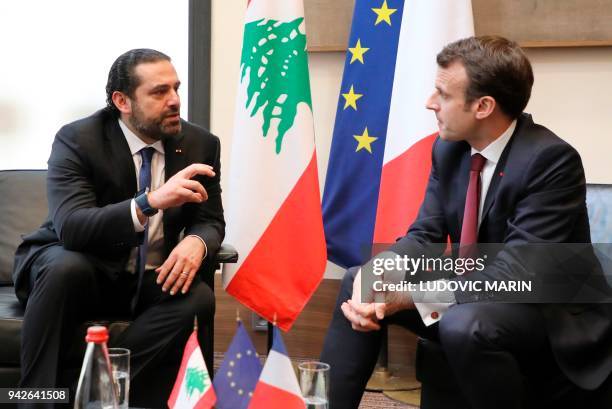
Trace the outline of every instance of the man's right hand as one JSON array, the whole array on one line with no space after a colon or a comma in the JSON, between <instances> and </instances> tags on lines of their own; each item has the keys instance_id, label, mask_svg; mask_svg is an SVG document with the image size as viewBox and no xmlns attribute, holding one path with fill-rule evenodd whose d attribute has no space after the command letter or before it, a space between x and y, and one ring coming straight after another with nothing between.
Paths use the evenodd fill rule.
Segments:
<instances>
[{"instance_id":1,"label":"man's right hand","mask_svg":"<svg viewBox=\"0 0 612 409\"><path fill-rule=\"evenodd\" d=\"M208 199L208 195L201 183L190 179L197 175L202 175L214 178L215 174L211 166L197 163L190 165L178 172L164 183L160 188L153 191L148 194L148 201L152 208L159 209L165 209L180 206L188 202L200 203Z\"/></svg>"},{"instance_id":2,"label":"man's right hand","mask_svg":"<svg viewBox=\"0 0 612 409\"><path fill-rule=\"evenodd\" d=\"M380 329L380 326L376 317L376 312L374 308L374 303L362 303L361 294L361 268L356 275L353 284L353 291L352 298L341 305L341 309L346 318L350 321L352 329L362 332L367 332Z\"/></svg>"}]
</instances>

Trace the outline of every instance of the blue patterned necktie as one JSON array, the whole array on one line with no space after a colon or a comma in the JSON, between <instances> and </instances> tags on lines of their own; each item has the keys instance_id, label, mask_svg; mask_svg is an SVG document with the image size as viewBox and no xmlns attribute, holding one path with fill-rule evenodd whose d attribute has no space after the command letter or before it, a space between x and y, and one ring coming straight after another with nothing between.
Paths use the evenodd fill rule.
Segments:
<instances>
[{"instance_id":1,"label":"blue patterned necktie","mask_svg":"<svg viewBox=\"0 0 612 409\"><path fill-rule=\"evenodd\" d=\"M136 271L138 275L138 280L136 292L132 301L131 309L133 314L135 313L142 284L143 276L145 271L146 265L148 245L148 228L149 224L148 222L143 233L143 242L139 247L136 267ZM142 160L142 164L139 173L139 191L150 190L151 186L151 165L152 159L155 149L151 147L147 147L139 150Z\"/></svg>"}]
</instances>

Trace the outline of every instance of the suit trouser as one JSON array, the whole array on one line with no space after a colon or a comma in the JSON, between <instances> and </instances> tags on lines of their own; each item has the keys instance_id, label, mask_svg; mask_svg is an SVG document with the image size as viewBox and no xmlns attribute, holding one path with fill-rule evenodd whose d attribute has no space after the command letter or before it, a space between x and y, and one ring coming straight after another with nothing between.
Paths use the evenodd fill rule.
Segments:
<instances>
[{"instance_id":1,"label":"suit trouser","mask_svg":"<svg viewBox=\"0 0 612 409\"><path fill-rule=\"evenodd\" d=\"M384 320L383 324L399 324L422 337L440 342L460 390L474 409L485 409L524 408L527 391L538 390L542 405L579 395L580 391L561 373L551 351L543 320L537 306L521 304L483 303L457 304L447 311L439 322L426 328L416 310L402 311ZM354 279L358 269L351 267L344 276L331 322L324 343L321 360L330 364L330 409L352 409L358 407L367 382L375 367L382 339L380 331L360 332L353 330L340 309L341 304L351 298Z\"/></svg>"},{"instance_id":2,"label":"suit trouser","mask_svg":"<svg viewBox=\"0 0 612 409\"><path fill-rule=\"evenodd\" d=\"M134 274L123 272L115 282L100 272L83 253L69 251L58 245L50 247L37 256L31 267L32 289L26 306L22 331L21 369L22 373L20 387L74 387L75 379L61 379L62 366L77 328L83 321L100 316L130 316L130 304L137 285L137 278ZM169 353L178 368L183 347L193 327L194 315L198 317L200 330L214 318L214 292L196 276L188 293L171 296L161 291L161 286L155 283L156 275L154 271L145 271L136 316L128 328L110 346L131 349L131 376L134 388L138 388L139 374L154 367L163 360L167 363ZM178 371L159 373L159 377L166 377L159 384L171 386ZM202 333L199 333L200 343L204 346Z\"/></svg>"}]
</instances>

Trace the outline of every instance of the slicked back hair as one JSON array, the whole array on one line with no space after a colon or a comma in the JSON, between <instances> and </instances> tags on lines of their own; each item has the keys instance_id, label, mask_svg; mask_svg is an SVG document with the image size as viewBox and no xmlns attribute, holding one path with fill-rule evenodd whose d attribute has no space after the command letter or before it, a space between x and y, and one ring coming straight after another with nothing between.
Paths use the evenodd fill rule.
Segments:
<instances>
[{"instance_id":1,"label":"slicked back hair","mask_svg":"<svg viewBox=\"0 0 612 409\"><path fill-rule=\"evenodd\" d=\"M114 104L112 100L112 94L116 91L121 92L133 99L135 89L140 85L140 80L135 73L135 67L140 64L145 63L151 63L159 61L171 61L170 57L163 53L152 49L132 49L119 56L110 68L106 88L106 110L113 114L115 117L119 117L120 112Z\"/></svg>"}]
</instances>

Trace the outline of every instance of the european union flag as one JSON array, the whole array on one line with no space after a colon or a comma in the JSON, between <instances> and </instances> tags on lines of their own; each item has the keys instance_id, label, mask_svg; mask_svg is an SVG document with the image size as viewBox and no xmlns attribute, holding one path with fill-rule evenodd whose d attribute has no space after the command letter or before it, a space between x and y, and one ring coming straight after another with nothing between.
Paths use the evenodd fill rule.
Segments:
<instances>
[{"instance_id":1,"label":"european union flag","mask_svg":"<svg viewBox=\"0 0 612 409\"><path fill-rule=\"evenodd\" d=\"M374 231L382 167L399 38L404 6L404 0L356 0L355 8L337 111L329 162L323 198L323 218L328 251L328 259L337 264L346 267L362 264L370 256L364 252L372 243Z\"/></svg>"},{"instance_id":2,"label":"european union flag","mask_svg":"<svg viewBox=\"0 0 612 409\"><path fill-rule=\"evenodd\" d=\"M214 378L213 385L217 395L216 409L246 409L249 405L254 390L262 370L262 366L251 340L243 326L240 322L236 333L226 353L221 365Z\"/></svg>"}]
</instances>

